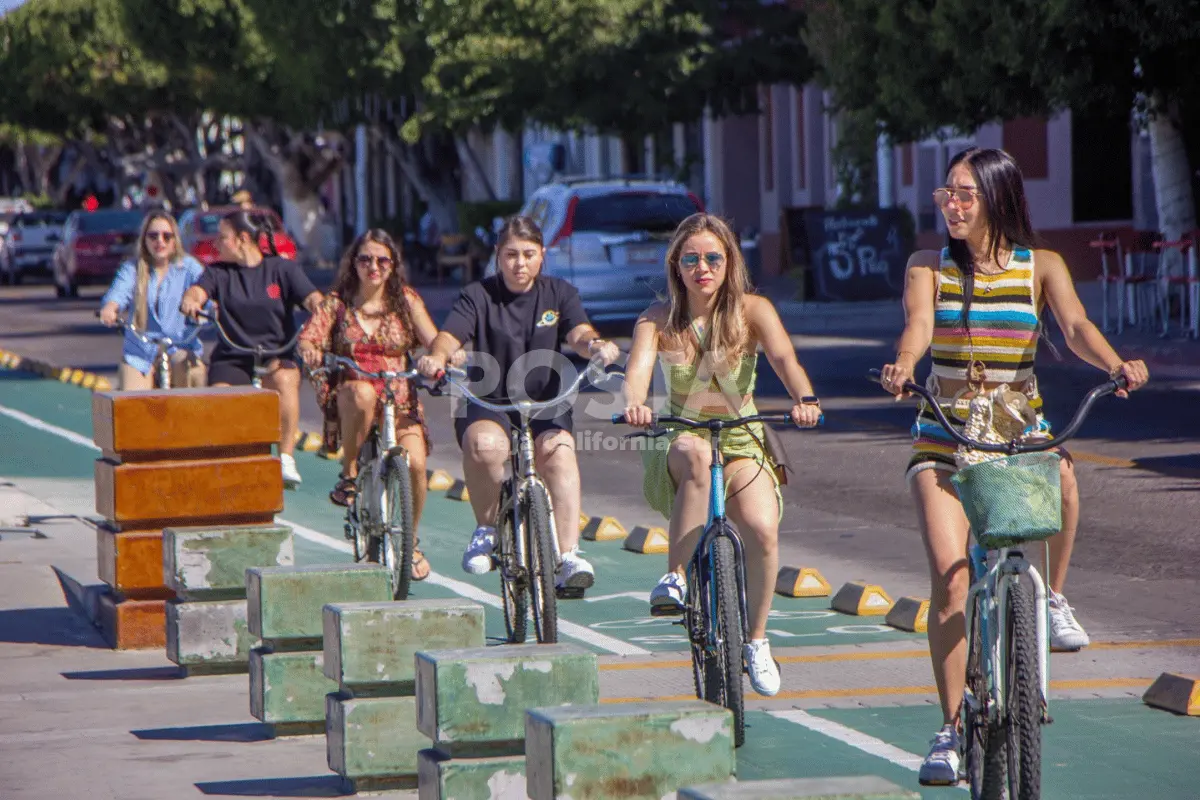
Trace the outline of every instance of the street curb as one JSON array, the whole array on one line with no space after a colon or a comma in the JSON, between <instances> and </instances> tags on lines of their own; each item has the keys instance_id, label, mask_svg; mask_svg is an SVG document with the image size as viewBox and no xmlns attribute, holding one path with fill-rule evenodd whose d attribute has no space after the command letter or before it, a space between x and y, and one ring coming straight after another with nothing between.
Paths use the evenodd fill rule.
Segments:
<instances>
[{"instance_id":1,"label":"street curb","mask_svg":"<svg viewBox=\"0 0 1200 800\"><path fill-rule=\"evenodd\" d=\"M51 379L93 391L107 391L114 388L108 378L97 374L69 367L60 367L43 360L29 358L0 348L0 367L34 373L45 379Z\"/></svg>"}]
</instances>

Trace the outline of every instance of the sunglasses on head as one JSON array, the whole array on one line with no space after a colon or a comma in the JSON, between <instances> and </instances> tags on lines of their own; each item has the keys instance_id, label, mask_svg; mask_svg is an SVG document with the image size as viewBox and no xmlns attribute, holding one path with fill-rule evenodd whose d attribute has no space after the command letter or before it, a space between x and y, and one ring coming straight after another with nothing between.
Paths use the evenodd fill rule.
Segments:
<instances>
[{"instance_id":1,"label":"sunglasses on head","mask_svg":"<svg viewBox=\"0 0 1200 800\"><path fill-rule=\"evenodd\" d=\"M973 205L976 197L982 195L979 191L974 189L945 187L937 189L933 193L933 199L937 206L943 208L947 206L952 198L957 201L960 208L967 208Z\"/></svg>"},{"instance_id":2,"label":"sunglasses on head","mask_svg":"<svg viewBox=\"0 0 1200 800\"><path fill-rule=\"evenodd\" d=\"M385 270L390 269L393 265L393 260L388 256L375 256L363 253L356 255L355 261L357 265L365 267L370 267L373 263L378 264L379 268Z\"/></svg>"},{"instance_id":3,"label":"sunglasses on head","mask_svg":"<svg viewBox=\"0 0 1200 800\"><path fill-rule=\"evenodd\" d=\"M146 239L152 241L156 241L160 240L164 242L171 242L174 238L174 234L169 231L151 231L146 233Z\"/></svg>"},{"instance_id":4,"label":"sunglasses on head","mask_svg":"<svg viewBox=\"0 0 1200 800\"><path fill-rule=\"evenodd\" d=\"M703 254L703 261L712 268L716 268L722 265L725 260L724 254L713 251ZM690 269L696 268L701 262L701 255L696 253L689 253L681 256L680 261L681 266Z\"/></svg>"}]
</instances>

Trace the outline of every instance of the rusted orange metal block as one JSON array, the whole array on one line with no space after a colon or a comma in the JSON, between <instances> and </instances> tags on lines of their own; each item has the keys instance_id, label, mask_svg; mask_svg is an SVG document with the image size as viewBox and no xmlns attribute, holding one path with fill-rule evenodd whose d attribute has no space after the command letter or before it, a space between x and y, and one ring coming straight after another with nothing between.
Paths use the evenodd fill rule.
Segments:
<instances>
[{"instance_id":1,"label":"rusted orange metal block","mask_svg":"<svg viewBox=\"0 0 1200 800\"><path fill-rule=\"evenodd\" d=\"M101 629L109 644L116 649L143 649L166 648L166 601L162 599L145 600L129 599L106 594L101 597L99 605L99 620Z\"/></svg>"},{"instance_id":2,"label":"rusted orange metal block","mask_svg":"<svg viewBox=\"0 0 1200 800\"><path fill-rule=\"evenodd\" d=\"M99 578L105 583L127 596L142 599L170 599L174 596L164 583L162 548L163 529L118 531L102 523L97 530L97 557Z\"/></svg>"}]
</instances>

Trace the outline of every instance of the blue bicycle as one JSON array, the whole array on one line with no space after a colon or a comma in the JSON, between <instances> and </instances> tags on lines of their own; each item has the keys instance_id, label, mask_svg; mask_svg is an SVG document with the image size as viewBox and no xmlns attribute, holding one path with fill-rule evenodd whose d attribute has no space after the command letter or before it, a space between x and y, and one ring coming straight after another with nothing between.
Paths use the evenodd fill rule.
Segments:
<instances>
[{"instance_id":1,"label":"blue bicycle","mask_svg":"<svg viewBox=\"0 0 1200 800\"><path fill-rule=\"evenodd\" d=\"M629 434L628 437L656 438L670 432L657 426L662 423L709 432L711 455L708 521L686 568L687 588L681 625L687 627L691 651L696 698L727 707L734 715L735 746L742 746L745 736L743 682L743 644L749 637L745 584L745 561L743 545L735 526L726 518L724 465L719 446L721 431L756 423L792 423L789 414L759 414L730 420L714 419L699 421L673 415L656 415L651 422L651 430ZM625 424L624 414L611 417L614 424Z\"/></svg>"}]
</instances>

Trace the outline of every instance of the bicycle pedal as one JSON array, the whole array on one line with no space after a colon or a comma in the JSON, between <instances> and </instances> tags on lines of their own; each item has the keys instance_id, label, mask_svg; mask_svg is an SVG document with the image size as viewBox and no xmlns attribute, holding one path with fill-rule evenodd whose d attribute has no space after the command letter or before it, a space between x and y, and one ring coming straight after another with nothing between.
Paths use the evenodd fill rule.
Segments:
<instances>
[{"instance_id":1,"label":"bicycle pedal","mask_svg":"<svg viewBox=\"0 0 1200 800\"><path fill-rule=\"evenodd\" d=\"M560 586L556 586L556 597L559 599L583 599L586 589Z\"/></svg>"}]
</instances>

